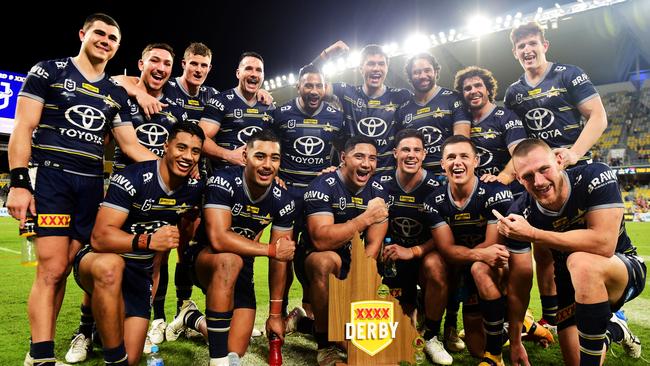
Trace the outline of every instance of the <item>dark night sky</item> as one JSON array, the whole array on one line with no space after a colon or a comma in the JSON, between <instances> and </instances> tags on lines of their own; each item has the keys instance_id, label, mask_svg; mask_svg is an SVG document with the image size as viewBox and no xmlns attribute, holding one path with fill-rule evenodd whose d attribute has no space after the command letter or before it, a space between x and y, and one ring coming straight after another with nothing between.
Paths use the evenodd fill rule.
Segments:
<instances>
[{"instance_id":1,"label":"dark night sky","mask_svg":"<svg viewBox=\"0 0 650 366\"><path fill-rule=\"evenodd\" d=\"M357 1L353 0L315 1L179 1L171 3L150 1L136 2L95 0L84 3L69 1L52 1L42 4L26 1L14 2L17 11L3 13L2 57L0 55L0 70L26 73L33 64L41 60L77 55L79 48L77 33L86 15L98 11L106 12L120 23L123 37L119 51L106 70L111 74L122 73L126 67L129 74L136 75L141 49L149 42L166 42L172 45L179 57L190 41L203 41L213 50L213 68L207 83L222 90L235 86L234 72L238 55L245 50L255 50L265 57L266 78L295 71L312 59L324 48L340 38L357 49L368 43L403 42L407 35L415 31L429 34L461 27L469 15L479 11L490 18L519 11L525 14L536 10L537 6L552 7L555 0L482 0L447 0ZM176 58L174 76L180 73L180 57ZM558 0L562 5L572 1Z\"/></svg>"}]
</instances>

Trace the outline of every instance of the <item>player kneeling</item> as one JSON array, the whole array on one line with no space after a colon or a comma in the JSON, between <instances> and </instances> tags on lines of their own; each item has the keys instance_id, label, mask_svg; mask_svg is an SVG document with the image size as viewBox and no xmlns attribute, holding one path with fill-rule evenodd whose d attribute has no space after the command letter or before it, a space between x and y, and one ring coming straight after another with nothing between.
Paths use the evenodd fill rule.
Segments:
<instances>
[{"instance_id":1,"label":"player kneeling","mask_svg":"<svg viewBox=\"0 0 650 366\"><path fill-rule=\"evenodd\" d=\"M169 139L165 144L165 154L161 159L134 164L113 175L107 194L98 214L91 238L91 245L87 245L76 255L74 263L75 279L82 289L91 295L93 312L102 341L105 363L113 365L133 365L138 363L142 352L150 316L153 278L153 259L156 252L169 250L179 245L179 223L192 224L187 220L180 220L186 215L191 219L190 213L200 204L203 186L189 176L200 158L204 135L201 129L189 122L178 122L172 129Z\"/></svg>"}]
</instances>

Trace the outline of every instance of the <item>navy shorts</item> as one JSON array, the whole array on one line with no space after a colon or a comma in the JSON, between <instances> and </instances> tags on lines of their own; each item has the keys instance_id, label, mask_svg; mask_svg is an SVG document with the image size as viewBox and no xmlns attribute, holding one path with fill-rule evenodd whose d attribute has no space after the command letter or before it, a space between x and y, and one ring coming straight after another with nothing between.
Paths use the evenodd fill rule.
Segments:
<instances>
[{"instance_id":1,"label":"navy shorts","mask_svg":"<svg viewBox=\"0 0 650 366\"><path fill-rule=\"evenodd\" d=\"M555 261L555 280L558 297L558 311L556 315L557 326L559 331L575 324L575 290L572 284L569 271L566 265L566 261L561 262ZM638 296L644 290L647 272L646 265L641 257L637 256L635 252L630 253L614 253L625 264L628 275L628 282L621 298L615 303L611 305L611 312L617 312L627 302Z\"/></svg>"},{"instance_id":2,"label":"navy shorts","mask_svg":"<svg viewBox=\"0 0 650 366\"><path fill-rule=\"evenodd\" d=\"M78 240L82 243L88 243L99 206L103 199L103 177L89 177L66 172L59 169L39 167L36 173L34 194L36 205L37 219L36 232L39 237L48 236L65 236Z\"/></svg>"},{"instance_id":3,"label":"navy shorts","mask_svg":"<svg viewBox=\"0 0 650 366\"><path fill-rule=\"evenodd\" d=\"M122 279L122 294L125 307L125 317L139 317L149 319L152 305L153 271L153 264L151 259L143 260L124 258L125 266ZM91 246L87 245L76 254L73 266L75 280L81 289L90 294L81 284L79 276L79 265L83 257L92 251Z\"/></svg>"},{"instance_id":4,"label":"navy shorts","mask_svg":"<svg viewBox=\"0 0 650 366\"><path fill-rule=\"evenodd\" d=\"M242 257L244 263L242 268L238 275L234 291L234 309L241 308L256 309L256 299L254 285L254 257ZM195 266L199 253L208 247L197 244L187 247L183 254L184 262L191 267L190 271L193 283L202 290L205 295L207 289L204 288L198 279Z\"/></svg>"}]
</instances>

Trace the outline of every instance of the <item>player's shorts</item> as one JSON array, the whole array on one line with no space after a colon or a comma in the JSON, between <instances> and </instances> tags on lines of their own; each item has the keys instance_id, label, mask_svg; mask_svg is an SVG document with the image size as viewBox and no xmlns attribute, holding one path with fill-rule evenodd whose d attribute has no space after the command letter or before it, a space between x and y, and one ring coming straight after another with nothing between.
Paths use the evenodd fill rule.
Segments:
<instances>
[{"instance_id":1,"label":"player's shorts","mask_svg":"<svg viewBox=\"0 0 650 366\"><path fill-rule=\"evenodd\" d=\"M558 297L558 310L556 317L558 331L576 324L575 319L575 292L566 263L567 262L556 262L555 279ZM638 296L644 290L647 272L646 266L642 258L633 253L614 253L624 264L627 270L628 276L628 282L621 298L615 303L611 305L611 312L617 312L627 302Z\"/></svg>"},{"instance_id":2,"label":"player's shorts","mask_svg":"<svg viewBox=\"0 0 650 366\"><path fill-rule=\"evenodd\" d=\"M126 317L140 317L148 320L150 317L153 298L152 299L153 277L153 266L152 259L142 260L123 258L125 262L125 266L122 278L122 293ZM81 284L79 273L79 265L83 257L92 251L91 246L87 245L76 254L73 264L74 276L77 283L85 292L91 295Z\"/></svg>"},{"instance_id":3,"label":"player's shorts","mask_svg":"<svg viewBox=\"0 0 650 366\"><path fill-rule=\"evenodd\" d=\"M391 295L397 299L402 304L408 304L417 305L417 286L419 278L419 273L421 262L420 260L413 260L405 261L399 260L395 262L397 271L397 275L394 277L383 277L382 282L390 288ZM383 264L381 261L377 261L377 267L380 275L384 273L383 268Z\"/></svg>"},{"instance_id":4,"label":"player's shorts","mask_svg":"<svg viewBox=\"0 0 650 366\"><path fill-rule=\"evenodd\" d=\"M506 249L511 253L517 254L521 254L530 253L532 249L532 244L529 242L522 242L510 240L506 240Z\"/></svg>"},{"instance_id":5,"label":"player's shorts","mask_svg":"<svg viewBox=\"0 0 650 366\"><path fill-rule=\"evenodd\" d=\"M256 309L256 299L254 285L254 257L242 257L243 261L243 266L238 275L234 290L234 309L241 308ZM204 249L209 250L206 246L196 244L187 247L183 254L184 261L190 268L190 273L194 284L198 287L206 294L207 289L201 284L196 273L196 261L199 255Z\"/></svg>"},{"instance_id":6,"label":"player's shorts","mask_svg":"<svg viewBox=\"0 0 650 366\"><path fill-rule=\"evenodd\" d=\"M34 184L34 193L37 214L35 231L39 237L50 236L65 236L78 240L82 243L88 244L99 206L103 199L103 177L89 177L71 173L55 168L40 167L37 168Z\"/></svg>"}]
</instances>

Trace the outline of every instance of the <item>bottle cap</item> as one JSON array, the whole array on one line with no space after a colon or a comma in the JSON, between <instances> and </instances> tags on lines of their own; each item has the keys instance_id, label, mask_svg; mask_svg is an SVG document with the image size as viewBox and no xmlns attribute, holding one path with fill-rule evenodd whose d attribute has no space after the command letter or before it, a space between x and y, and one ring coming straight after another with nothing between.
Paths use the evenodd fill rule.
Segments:
<instances>
[{"instance_id":1,"label":"bottle cap","mask_svg":"<svg viewBox=\"0 0 650 366\"><path fill-rule=\"evenodd\" d=\"M392 241L390 237L385 237L384 241L386 242L384 243L391 243L391 241Z\"/></svg>"},{"instance_id":2,"label":"bottle cap","mask_svg":"<svg viewBox=\"0 0 650 366\"><path fill-rule=\"evenodd\" d=\"M152 353L156 353L160 350L159 349L158 345L154 345L156 344L152 345L151 350Z\"/></svg>"}]
</instances>

